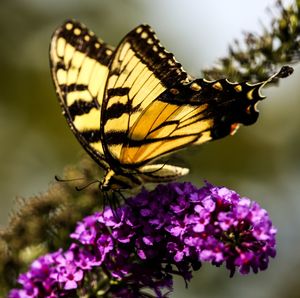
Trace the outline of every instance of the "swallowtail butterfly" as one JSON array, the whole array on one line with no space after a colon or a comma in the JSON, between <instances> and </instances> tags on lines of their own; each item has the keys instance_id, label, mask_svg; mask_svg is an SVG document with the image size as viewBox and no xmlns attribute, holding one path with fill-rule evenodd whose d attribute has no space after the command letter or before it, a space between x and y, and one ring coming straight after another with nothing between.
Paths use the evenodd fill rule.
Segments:
<instances>
[{"instance_id":1,"label":"swallowtail butterfly","mask_svg":"<svg viewBox=\"0 0 300 298\"><path fill-rule=\"evenodd\" d=\"M210 81L203 79L192 79L182 68L181 64L177 62L172 54L166 51L149 25L140 25L125 36L116 48L111 47L98 38L82 24L76 21L69 20L56 30L51 40L50 55L52 76L63 112L71 129L83 147L106 172L99 187L103 190L115 190L132 188L146 182L156 182L169 181L187 174L189 169L155 162L160 157L191 145L197 145L233 134L241 124L248 125L252 124L257 120L258 114L256 107L257 102L263 99L259 90L275 77L286 76L292 69L285 66L281 71L265 81L256 84L242 83L231 83L225 79Z\"/></svg>"}]
</instances>

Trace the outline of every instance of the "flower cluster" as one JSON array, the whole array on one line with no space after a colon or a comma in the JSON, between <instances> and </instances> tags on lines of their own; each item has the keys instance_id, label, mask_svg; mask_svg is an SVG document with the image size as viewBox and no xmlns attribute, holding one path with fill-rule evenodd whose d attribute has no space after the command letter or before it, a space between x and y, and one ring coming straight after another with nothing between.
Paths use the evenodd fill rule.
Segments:
<instances>
[{"instance_id":1,"label":"flower cluster","mask_svg":"<svg viewBox=\"0 0 300 298\"><path fill-rule=\"evenodd\" d=\"M47 297L51 298L84 294L102 293L111 297L149 297L149 293L143 293L144 288L151 289L157 297L166 297L172 289L172 274L181 275L187 283L191 278L191 272L200 268L202 261L218 266L225 263L232 277L237 268L241 274L248 274L251 268L255 273L267 268L269 257L275 257L275 237L276 231L265 210L247 198L242 198L235 192L224 187L216 187L208 183L199 189L189 183L172 183L164 185L159 185L151 192L144 190L135 197L128 199L125 204L112 212L108 207L101 213L96 213L83 219L70 236L75 240L68 251L60 251L41 257L33 262L28 272L20 275L18 281L23 289L15 289L10 292L9 298L32 297Z\"/></svg>"}]
</instances>

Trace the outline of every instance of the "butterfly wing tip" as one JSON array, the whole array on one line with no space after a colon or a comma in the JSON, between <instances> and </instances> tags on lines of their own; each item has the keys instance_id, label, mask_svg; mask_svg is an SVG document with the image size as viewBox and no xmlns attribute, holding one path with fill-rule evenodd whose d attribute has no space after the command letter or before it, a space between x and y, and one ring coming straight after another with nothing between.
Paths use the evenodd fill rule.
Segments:
<instances>
[{"instance_id":1,"label":"butterfly wing tip","mask_svg":"<svg viewBox=\"0 0 300 298\"><path fill-rule=\"evenodd\" d=\"M63 22L63 26L70 23L76 25L74 24L79 24L79 23L76 19L72 18L68 18L64 20L66 21Z\"/></svg>"},{"instance_id":2,"label":"butterfly wing tip","mask_svg":"<svg viewBox=\"0 0 300 298\"><path fill-rule=\"evenodd\" d=\"M294 71L293 67L286 65L282 66L282 67L278 73L276 77L281 78L285 78L291 75Z\"/></svg>"},{"instance_id":3,"label":"butterfly wing tip","mask_svg":"<svg viewBox=\"0 0 300 298\"><path fill-rule=\"evenodd\" d=\"M187 168L181 168L181 174L180 172L181 176L185 176L185 175L189 174L189 169Z\"/></svg>"}]
</instances>

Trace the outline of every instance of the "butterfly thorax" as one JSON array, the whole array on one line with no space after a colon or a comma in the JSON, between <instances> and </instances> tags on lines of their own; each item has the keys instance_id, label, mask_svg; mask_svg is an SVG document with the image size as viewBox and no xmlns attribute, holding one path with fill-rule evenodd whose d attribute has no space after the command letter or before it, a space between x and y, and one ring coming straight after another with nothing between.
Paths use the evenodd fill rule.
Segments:
<instances>
[{"instance_id":1,"label":"butterfly thorax","mask_svg":"<svg viewBox=\"0 0 300 298\"><path fill-rule=\"evenodd\" d=\"M141 167L134 169L136 170L120 169L109 169L105 174L100 184L100 189L103 191L116 190L133 189L138 187L145 183L155 183L168 182L188 174L189 170L185 168L175 166L166 164L152 164Z\"/></svg>"},{"instance_id":2,"label":"butterfly thorax","mask_svg":"<svg viewBox=\"0 0 300 298\"><path fill-rule=\"evenodd\" d=\"M113 170L111 169L107 171L100 184L100 189L103 191L116 190L127 189L131 189L136 187L142 184L142 180L138 177L132 174L128 173L118 173L118 174Z\"/></svg>"}]
</instances>

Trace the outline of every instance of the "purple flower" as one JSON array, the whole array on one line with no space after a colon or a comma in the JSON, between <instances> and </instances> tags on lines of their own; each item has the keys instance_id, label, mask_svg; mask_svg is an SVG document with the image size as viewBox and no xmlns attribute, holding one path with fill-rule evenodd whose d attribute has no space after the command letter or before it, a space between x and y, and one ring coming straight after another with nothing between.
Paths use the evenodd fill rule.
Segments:
<instances>
[{"instance_id":1,"label":"purple flower","mask_svg":"<svg viewBox=\"0 0 300 298\"><path fill-rule=\"evenodd\" d=\"M50 276L56 281L66 290L75 289L78 287L78 283L83 279L83 273L82 269L77 266L76 263L76 255L75 255L73 250L71 249L64 253L60 254L55 257L55 266L56 264L54 271Z\"/></svg>"},{"instance_id":2,"label":"purple flower","mask_svg":"<svg viewBox=\"0 0 300 298\"><path fill-rule=\"evenodd\" d=\"M58 251L58 252L40 257L32 263L28 272L24 273L19 276L18 281L23 288L19 290L12 290L9 295L9 298L21 298L46 297L50 298L58 297L56 289L56 284L55 280L50 277L53 271L54 259L62 251Z\"/></svg>"},{"instance_id":3,"label":"purple flower","mask_svg":"<svg viewBox=\"0 0 300 298\"><path fill-rule=\"evenodd\" d=\"M93 214L93 215L85 217L82 222L79 223L76 228L74 233L70 234L71 238L76 239L85 245L89 244L93 245L96 240L97 236L100 231L100 228L96 224L100 215L99 213L98 213Z\"/></svg>"},{"instance_id":4,"label":"purple flower","mask_svg":"<svg viewBox=\"0 0 300 298\"><path fill-rule=\"evenodd\" d=\"M83 248L76 246L78 245L74 245L72 249L74 250L78 250L76 252L77 257L74 259L74 263L78 269L79 268L83 270L83 271L87 271L91 270L95 267L100 266L103 261L100 257L99 259L99 255L86 249L81 249Z\"/></svg>"},{"instance_id":5,"label":"purple flower","mask_svg":"<svg viewBox=\"0 0 300 298\"><path fill-rule=\"evenodd\" d=\"M69 296L84 288L84 292L94 294L95 282L104 283L102 279L94 277L100 266L110 280L105 291L113 297L141 297L144 289L152 290L156 297L166 297L172 289L172 274L175 273L182 276L187 283L191 278L191 272L200 268L203 261L218 266L225 264L232 276L237 270L242 274L264 270L268 267L269 258L276 256L275 239L276 231L266 211L257 203L241 197L235 192L224 187L217 187L208 183L199 189L189 183L171 183L157 186L153 191L142 190L137 196L127 199L125 204L113 212L108 207L102 212L87 217L77 224L76 231L70 235L77 243L73 243L68 250L46 255L33 262L28 272L20 275L18 281L22 288L10 291L10 298L27 297L58 297Z\"/></svg>"},{"instance_id":6,"label":"purple flower","mask_svg":"<svg viewBox=\"0 0 300 298\"><path fill-rule=\"evenodd\" d=\"M57 277L58 282L62 283L64 285L64 289L68 290L70 289L74 289L78 287L78 282L80 282L83 278L83 271L72 264L69 264L65 266L65 268Z\"/></svg>"}]
</instances>

